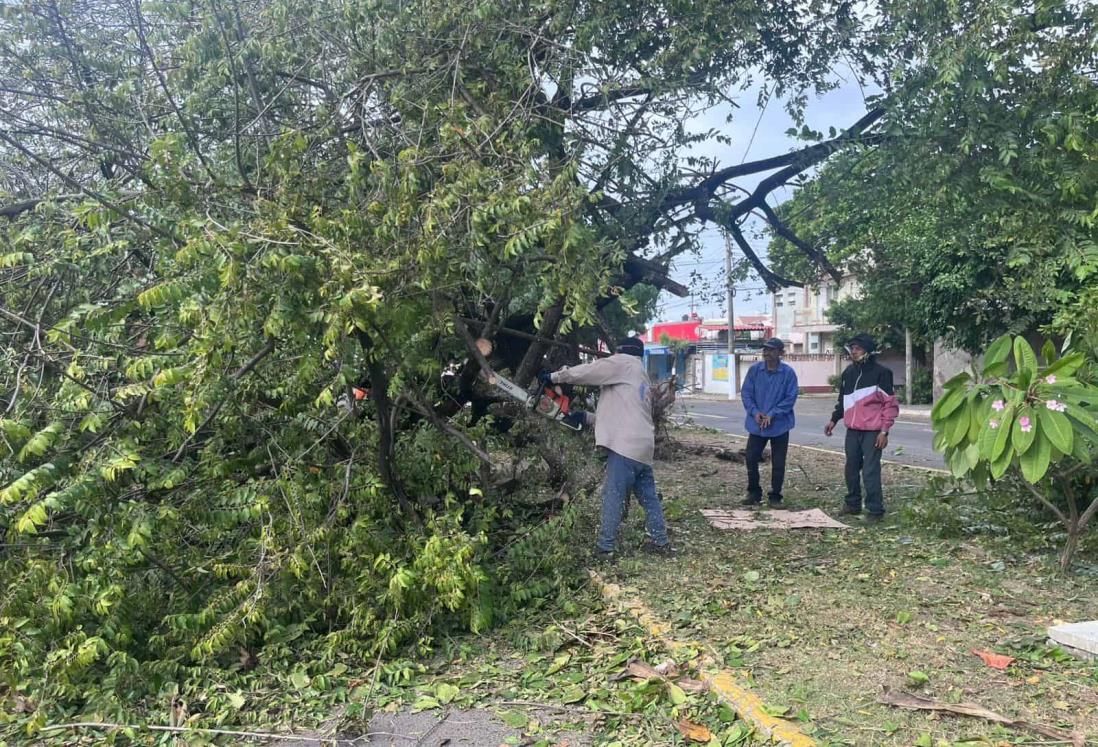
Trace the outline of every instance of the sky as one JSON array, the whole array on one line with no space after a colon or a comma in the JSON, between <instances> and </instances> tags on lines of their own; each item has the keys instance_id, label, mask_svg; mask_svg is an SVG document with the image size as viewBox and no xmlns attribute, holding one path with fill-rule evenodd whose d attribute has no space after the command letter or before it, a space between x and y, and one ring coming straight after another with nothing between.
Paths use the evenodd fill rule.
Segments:
<instances>
[{"instance_id":1,"label":"sky","mask_svg":"<svg viewBox=\"0 0 1098 747\"><path fill-rule=\"evenodd\" d=\"M731 138L731 145L710 141L693 147L693 154L718 158L720 167L781 154L803 147L808 143L789 136L785 132L795 124L780 101L772 99L763 111L757 105L757 88L742 92L732 123L724 122L730 108L726 105L711 109L694 120L691 129L701 131L714 128ZM806 123L810 128L827 133L830 126L842 131L866 112L863 94L853 76L849 75L838 87L817 98L810 99L806 112ZM710 225L703 234L701 255L684 255L673 264L672 278L690 287L693 271L710 278L713 286L724 288L725 241L722 234ZM693 301L663 292L656 315L656 321L678 320L692 308L705 318L725 316L723 292L718 300L696 296ZM753 276L737 284L733 310L737 316L771 312L771 299L760 280ZM762 224L757 218L746 226L745 236L760 255L765 258L767 240L753 235ZM792 196L794 190L780 187L771 194L770 205L776 205ZM750 190L771 171L735 182ZM738 249L733 251L735 259L743 258Z\"/></svg>"}]
</instances>

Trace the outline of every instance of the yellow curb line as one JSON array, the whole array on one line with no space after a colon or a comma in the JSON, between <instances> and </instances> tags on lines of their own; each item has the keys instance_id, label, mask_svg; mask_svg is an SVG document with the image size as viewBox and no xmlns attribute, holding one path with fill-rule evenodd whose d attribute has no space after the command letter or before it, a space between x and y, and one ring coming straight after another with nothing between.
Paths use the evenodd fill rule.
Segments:
<instances>
[{"instance_id":1,"label":"yellow curb line","mask_svg":"<svg viewBox=\"0 0 1098 747\"><path fill-rule=\"evenodd\" d=\"M952 474L948 469L934 468L909 464L899 461L881 458L881 463L938 474L950 475ZM842 456L843 452L836 450L806 445L796 444L790 441L789 446L834 455ZM725 435L735 438L746 440L746 437L730 433Z\"/></svg>"},{"instance_id":2,"label":"yellow curb line","mask_svg":"<svg viewBox=\"0 0 1098 747\"><path fill-rule=\"evenodd\" d=\"M753 725L756 733L772 743L785 747L816 747L817 742L802 733L790 722L773 716L765 711L763 701L756 695L736 682L736 677L730 670L714 668L712 657L704 656L701 666L710 665L704 668L699 667L699 676L720 701L731 707L741 718ZM678 641L670 637L670 626L662 622L639 600L623 595L621 587L606 581L597 571L589 570L590 577L605 599L619 606L637 620L651 636L655 637L675 655L686 649L700 651L707 647L697 643Z\"/></svg>"}]
</instances>

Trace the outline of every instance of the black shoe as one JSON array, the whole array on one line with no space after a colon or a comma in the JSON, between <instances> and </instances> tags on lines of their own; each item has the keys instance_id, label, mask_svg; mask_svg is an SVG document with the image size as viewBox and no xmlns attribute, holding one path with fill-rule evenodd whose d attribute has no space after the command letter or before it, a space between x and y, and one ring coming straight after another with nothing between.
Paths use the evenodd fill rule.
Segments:
<instances>
[{"instance_id":1,"label":"black shoe","mask_svg":"<svg viewBox=\"0 0 1098 747\"><path fill-rule=\"evenodd\" d=\"M840 511L840 515L857 515L861 514L861 509L853 507L848 504L844 504Z\"/></svg>"},{"instance_id":2,"label":"black shoe","mask_svg":"<svg viewBox=\"0 0 1098 747\"><path fill-rule=\"evenodd\" d=\"M748 495L745 499L741 501L741 505L748 506L759 505L762 501L761 497L757 497Z\"/></svg>"},{"instance_id":3,"label":"black shoe","mask_svg":"<svg viewBox=\"0 0 1098 747\"><path fill-rule=\"evenodd\" d=\"M645 544L644 549L647 553L663 557L671 557L675 555L675 550L670 542L662 545L658 545L651 542Z\"/></svg>"},{"instance_id":4,"label":"black shoe","mask_svg":"<svg viewBox=\"0 0 1098 747\"><path fill-rule=\"evenodd\" d=\"M882 522L884 518L884 513L870 513L865 518L865 522L868 523L877 524Z\"/></svg>"},{"instance_id":5,"label":"black shoe","mask_svg":"<svg viewBox=\"0 0 1098 747\"><path fill-rule=\"evenodd\" d=\"M617 557L614 551L607 551L596 547L592 553L592 560L597 565L609 565L615 563L617 559Z\"/></svg>"},{"instance_id":6,"label":"black shoe","mask_svg":"<svg viewBox=\"0 0 1098 747\"><path fill-rule=\"evenodd\" d=\"M783 501L781 497L769 497L768 500L768 507L781 509L784 505Z\"/></svg>"}]
</instances>

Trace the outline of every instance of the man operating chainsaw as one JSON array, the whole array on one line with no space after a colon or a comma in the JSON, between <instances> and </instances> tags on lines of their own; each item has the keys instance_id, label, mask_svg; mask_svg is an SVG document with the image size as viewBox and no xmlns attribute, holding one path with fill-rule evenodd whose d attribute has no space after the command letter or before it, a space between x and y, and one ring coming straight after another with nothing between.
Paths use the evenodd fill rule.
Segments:
<instances>
[{"instance_id":1,"label":"man operating chainsaw","mask_svg":"<svg viewBox=\"0 0 1098 747\"><path fill-rule=\"evenodd\" d=\"M651 551L661 554L671 554L671 548L653 474L654 432L651 409L651 386L643 364L643 342L634 336L620 341L613 356L553 372L542 372L538 378L545 384L599 385L600 393L594 417L596 445L609 451L602 493L601 525L596 543L596 557L605 560L613 559L616 539L628 493L632 489L645 512Z\"/></svg>"}]
</instances>

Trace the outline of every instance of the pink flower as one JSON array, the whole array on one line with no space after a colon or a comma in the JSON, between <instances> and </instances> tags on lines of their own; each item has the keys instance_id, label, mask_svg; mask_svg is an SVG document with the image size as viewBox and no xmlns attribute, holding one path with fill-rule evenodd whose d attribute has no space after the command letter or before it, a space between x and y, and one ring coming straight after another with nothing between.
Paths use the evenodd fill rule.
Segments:
<instances>
[{"instance_id":1,"label":"pink flower","mask_svg":"<svg viewBox=\"0 0 1098 747\"><path fill-rule=\"evenodd\" d=\"M1062 402L1055 400L1049 400L1046 404L1047 408L1052 411L1058 412L1062 412L1066 411L1066 404Z\"/></svg>"},{"instance_id":2,"label":"pink flower","mask_svg":"<svg viewBox=\"0 0 1098 747\"><path fill-rule=\"evenodd\" d=\"M1005 409L1005 405L1004 400L1000 399L992 402L992 408L996 411L1002 411Z\"/></svg>"},{"instance_id":3,"label":"pink flower","mask_svg":"<svg viewBox=\"0 0 1098 747\"><path fill-rule=\"evenodd\" d=\"M990 420L988 424L991 429L996 429L999 427L1000 423L998 420Z\"/></svg>"},{"instance_id":4,"label":"pink flower","mask_svg":"<svg viewBox=\"0 0 1098 747\"><path fill-rule=\"evenodd\" d=\"M1049 384L1054 384L1056 381L1056 377L1054 374L1050 375L1045 378L1045 382Z\"/></svg>"},{"instance_id":5,"label":"pink flower","mask_svg":"<svg viewBox=\"0 0 1098 747\"><path fill-rule=\"evenodd\" d=\"M1032 430L1032 424L1030 418L1026 416L1022 416L1019 420L1020 431L1027 433Z\"/></svg>"}]
</instances>

